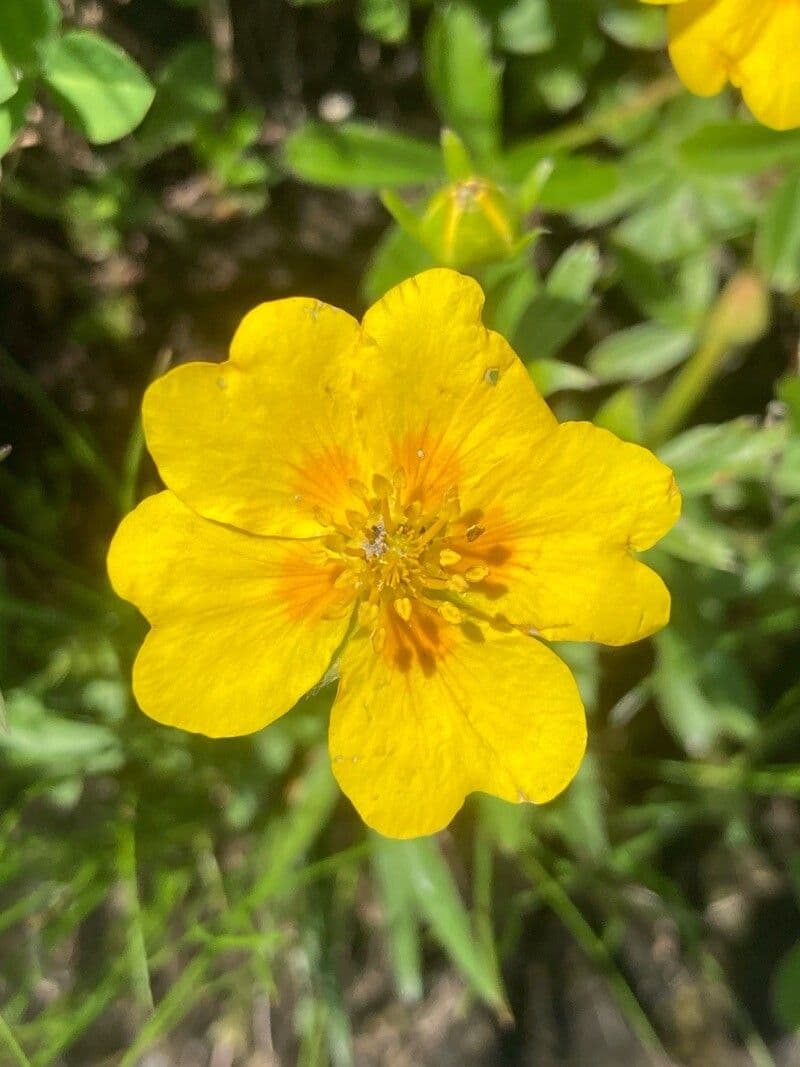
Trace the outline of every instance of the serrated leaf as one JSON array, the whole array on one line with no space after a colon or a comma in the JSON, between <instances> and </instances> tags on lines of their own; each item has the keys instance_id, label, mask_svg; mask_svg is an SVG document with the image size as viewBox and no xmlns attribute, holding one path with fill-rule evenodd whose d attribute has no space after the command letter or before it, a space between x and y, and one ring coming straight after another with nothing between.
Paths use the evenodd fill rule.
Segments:
<instances>
[{"instance_id":1,"label":"serrated leaf","mask_svg":"<svg viewBox=\"0 0 800 1067\"><path fill-rule=\"evenodd\" d=\"M289 168L300 178L324 185L339 187L375 189L415 185L441 180L444 176L442 157L437 146L366 123L356 122L343 123L336 126L313 122L302 126L289 137L284 146L284 158Z\"/></svg>"},{"instance_id":2,"label":"serrated leaf","mask_svg":"<svg viewBox=\"0 0 800 1067\"><path fill-rule=\"evenodd\" d=\"M62 107L67 118L94 144L105 144L119 139L132 131L143 119L153 101L155 90L147 77L134 61L117 45L92 31L76 30L65 34L53 49L44 72L44 80Z\"/></svg>"}]
</instances>

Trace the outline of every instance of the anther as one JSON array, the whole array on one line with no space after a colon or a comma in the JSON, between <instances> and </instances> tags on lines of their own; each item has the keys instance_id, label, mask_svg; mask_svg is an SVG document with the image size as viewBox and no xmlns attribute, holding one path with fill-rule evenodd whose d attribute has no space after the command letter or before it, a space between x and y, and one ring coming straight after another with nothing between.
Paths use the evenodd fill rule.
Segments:
<instances>
[{"instance_id":1,"label":"anther","mask_svg":"<svg viewBox=\"0 0 800 1067\"><path fill-rule=\"evenodd\" d=\"M466 571L464 576L469 583L477 583L482 581L487 577L490 572L488 567L483 565L477 565L472 567L471 567Z\"/></svg>"},{"instance_id":2,"label":"anther","mask_svg":"<svg viewBox=\"0 0 800 1067\"><path fill-rule=\"evenodd\" d=\"M438 605L438 612L445 621L452 624L458 624L462 622L463 618L462 612L452 603L445 601Z\"/></svg>"},{"instance_id":3,"label":"anther","mask_svg":"<svg viewBox=\"0 0 800 1067\"><path fill-rule=\"evenodd\" d=\"M460 554L452 549L446 548L439 553L439 561L442 567L451 567L458 563L461 559Z\"/></svg>"},{"instance_id":4,"label":"anther","mask_svg":"<svg viewBox=\"0 0 800 1067\"><path fill-rule=\"evenodd\" d=\"M329 550L337 553L341 553L345 551L347 546L347 542L343 535L339 534L331 534L322 538L322 545Z\"/></svg>"},{"instance_id":5,"label":"anther","mask_svg":"<svg viewBox=\"0 0 800 1067\"><path fill-rule=\"evenodd\" d=\"M473 542L486 532L484 527L473 523L466 531L466 538L469 543Z\"/></svg>"},{"instance_id":6,"label":"anther","mask_svg":"<svg viewBox=\"0 0 800 1067\"><path fill-rule=\"evenodd\" d=\"M404 621L408 622L411 616L412 610L411 600L407 597L402 597L394 600L394 608L399 617Z\"/></svg>"},{"instance_id":7,"label":"anther","mask_svg":"<svg viewBox=\"0 0 800 1067\"><path fill-rule=\"evenodd\" d=\"M315 506L313 510L313 515L316 521L320 523L320 525L328 527L333 526L333 521L332 516L325 510L317 506Z\"/></svg>"},{"instance_id":8,"label":"anther","mask_svg":"<svg viewBox=\"0 0 800 1067\"><path fill-rule=\"evenodd\" d=\"M382 650L385 644L386 636L386 631L385 627L377 627L372 634L372 645L375 652L378 653Z\"/></svg>"}]
</instances>

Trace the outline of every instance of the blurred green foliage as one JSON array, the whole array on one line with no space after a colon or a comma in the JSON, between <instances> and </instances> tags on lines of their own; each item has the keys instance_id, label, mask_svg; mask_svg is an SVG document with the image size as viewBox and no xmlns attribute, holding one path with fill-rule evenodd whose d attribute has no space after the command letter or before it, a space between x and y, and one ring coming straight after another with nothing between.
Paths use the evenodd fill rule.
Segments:
<instances>
[{"instance_id":1,"label":"blurred green foliage","mask_svg":"<svg viewBox=\"0 0 800 1067\"><path fill-rule=\"evenodd\" d=\"M539 1062L541 996L569 1023L559 1031L564 1063L583 1064L570 945L607 995L623 1031L594 1031L595 1063L650 1062L666 1050L678 1064L772 1063L800 1020L800 913L796 902L800 825L800 367L800 131L778 134L755 125L731 96L700 101L683 93L665 61L663 11L631 0L491 0L413 5L401 0L264 5L195 0L148 6L4 0L0 9L0 118L3 302L0 378L11 453L0 466L0 682L4 695L0 751L0 1064L135 1064L153 1047L174 1058L198 1035L205 1051L231 1046L236 1063L273 1042L288 1063L341 1065L391 1061L365 1051L355 989L366 974L381 988L371 1012L402 1010L410 1032L443 969L457 974L473 1019L485 1006L494 1026L489 1062ZM104 576L104 550L117 518L156 486L136 414L143 387L173 359L220 354L246 304L290 291L336 297L356 311L402 278L439 261L473 272L487 291L487 323L506 334L561 418L586 418L655 449L676 470L686 514L648 559L673 590L673 624L650 642L627 651L559 646L579 679L590 720L590 755L572 788L547 808L511 807L478 795L441 838L395 843L365 832L333 785L323 744L332 686L323 686L277 724L251 739L214 743L155 726L134 709L128 680L143 621L111 595ZM549 996L526 970L530 958L549 973ZM412 1063L440 1062L434 1047L410 1053ZM252 1020L272 1005L273 1033Z\"/></svg>"}]
</instances>

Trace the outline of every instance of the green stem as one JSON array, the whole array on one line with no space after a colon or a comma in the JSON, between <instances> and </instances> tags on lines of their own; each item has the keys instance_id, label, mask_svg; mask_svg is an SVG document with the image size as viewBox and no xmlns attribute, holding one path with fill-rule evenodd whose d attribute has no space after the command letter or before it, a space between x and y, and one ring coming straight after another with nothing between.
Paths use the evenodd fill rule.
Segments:
<instances>
[{"instance_id":1,"label":"green stem","mask_svg":"<svg viewBox=\"0 0 800 1067\"><path fill-rule=\"evenodd\" d=\"M656 1063L669 1058L659 1037L624 976L617 966L605 943L599 938L582 914L558 883L531 854L524 858L523 867L533 883L538 887L542 898L547 902L591 960L601 969L629 1024L640 1041Z\"/></svg>"},{"instance_id":2,"label":"green stem","mask_svg":"<svg viewBox=\"0 0 800 1067\"><path fill-rule=\"evenodd\" d=\"M122 482L120 493L120 512L123 516L133 509L136 502L136 490L140 470L145 451L145 440L141 418L137 417L128 441L123 459L121 478Z\"/></svg>"},{"instance_id":3,"label":"green stem","mask_svg":"<svg viewBox=\"0 0 800 1067\"><path fill-rule=\"evenodd\" d=\"M10 1052L12 1057L13 1063L18 1067L32 1067L30 1060L28 1059L2 1015L0 1013L0 1040Z\"/></svg>"},{"instance_id":4,"label":"green stem","mask_svg":"<svg viewBox=\"0 0 800 1067\"><path fill-rule=\"evenodd\" d=\"M592 117L567 124L539 138L544 154L568 151L585 146L600 138L623 122L656 108L681 94L684 90L679 80L670 74L655 80L629 100L601 111Z\"/></svg>"},{"instance_id":5,"label":"green stem","mask_svg":"<svg viewBox=\"0 0 800 1067\"><path fill-rule=\"evenodd\" d=\"M727 998L733 1015L746 1046L754 1067L777 1067L776 1062L758 1031L750 1015L742 1003L735 995L720 964L712 954L703 950L702 960L705 970L724 991Z\"/></svg>"},{"instance_id":6,"label":"green stem","mask_svg":"<svg viewBox=\"0 0 800 1067\"><path fill-rule=\"evenodd\" d=\"M142 1010L149 1015L153 1012L154 1006L142 919L142 912L138 886L135 834L135 802L131 802L122 818L117 843L117 864L124 895L126 953L134 995Z\"/></svg>"},{"instance_id":7,"label":"green stem","mask_svg":"<svg viewBox=\"0 0 800 1067\"><path fill-rule=\"evenodd\" d=\"M682 425L703 396L720 369L730 348L721 337L712 333L696 351L673 381L658 405L650 421L647 437L650 447L658 447L671 437L674 431Z\"/></svg>"},{"instance_id":8,"label":"green stem","mask_svg":"<svg viewBox=\"0 0 800 1067\"><path fill-rule=\"evenodd\" d=\"M475 834L473 857L473 882L474 920L477 939L483 951L484 958L492 974L497 987L503 993L503 1010L497 1011L501 1023L513 1024L513 1016L508 1005L499 962L499 958L492 920L493 911L492 906L494 871L493 846L484 824L480 821Z\"/></svg>"},{"instance_id":9,"label":"green stem","mask_svg":"<svg viewBox=\"0 0 800 1067\"><path fill-rule=\"evenodd\" d=\"M686 785L702 789L741 790L758 795L771 796L776 794L800 798L800 765L793 765L770 767L752 770L741 761L724 764L702 763L660 759L634 759L625 761L626 768L671 784Z\"/></svg>"}]
</instances>

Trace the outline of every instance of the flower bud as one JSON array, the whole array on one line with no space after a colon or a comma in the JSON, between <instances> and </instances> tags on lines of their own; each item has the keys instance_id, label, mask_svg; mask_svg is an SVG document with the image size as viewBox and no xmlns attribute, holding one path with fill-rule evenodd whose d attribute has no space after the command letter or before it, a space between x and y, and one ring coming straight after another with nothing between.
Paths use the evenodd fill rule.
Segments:
<instances>
[{"instance_id":1,"label":"flower bud","mask_svg":"<svg viewBox=\"0 0 800 1067\"><path fill-rule=\"evenodd\" d=\"M469 178L449 185L438 191L430 200L419 224L419 239L444 266L459 267L503 259L514 253L518 245L519 235L519 212L514 201L500 186L481 178Z\"/></svg>"},{"instance_id":2,"label":"flower bud","mask_svg":"<svg viewBox=\"0 0 800 1067\"><path fill-rule=\"evenodd\" d=\"M769 296L765 285L756 274L748 271L741 271L730 278L723 289L709 321L708 333L721 343L727 345L742 345L754 343L760 339L769 327L770 319Z\"/></svg>"}]
</instances>

